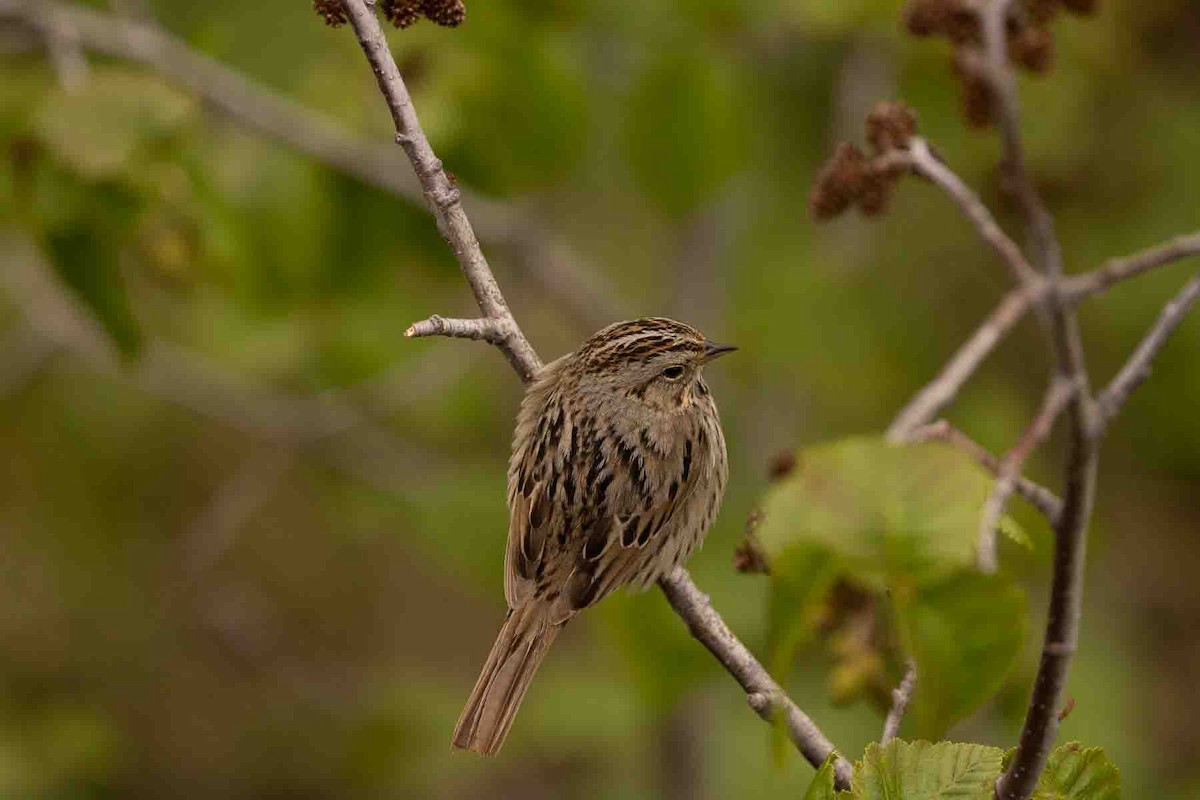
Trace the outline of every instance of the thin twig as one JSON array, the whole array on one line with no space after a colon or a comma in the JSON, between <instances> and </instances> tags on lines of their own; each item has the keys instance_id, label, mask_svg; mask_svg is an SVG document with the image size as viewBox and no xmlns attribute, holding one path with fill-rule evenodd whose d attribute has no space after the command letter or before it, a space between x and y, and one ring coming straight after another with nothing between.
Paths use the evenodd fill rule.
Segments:
<instances>
[{"instance_id":1,"label":"thin twig","mask_svg":"<svg viewBox=\"0 0 1200 800\"><path fill-rule=\"evenodd\" d=\"M1056 709L1060 706L1069 666L1077 645L1081 613L1087 526L1092 512L1098 456L1098 427L1074 308L1062 297L1061 285L1063 270L1061 249L1052 218L1039 195L1025 161L1020 132L1020 117L1014 76L1009 64L1006 27L1012 0L995 0L981 9L988 76L994 95L994 115L999 128L1002 147L1001 172L1021 211L1036 263L1049 283L1045 299L1049 333L1059 372L1076 387L1068 408L1068 451L1064 468L1063 508L1055 526L1056 544L1048 615L1042 654L1017 749L1006 773L997 781L996 793L999 800L1029 800L1057 735Z\"/></svg>"},{"instance_id":2,"label":"thin twig","mask_svg":"<svg viewBox=\"0 0 1200 800\"><path fill-rule=\"evenodd\" d=\"M712 606L707 596L697 588L686 571L681 566L660 580L660 585L670 604L685 622L691 634L715 656L746 692L749 704L765 721L772 722L782 715L790 738L801 753L814 767L819 765L836 749L808 716L804 714L771 677L765 668L733 633ZM836 784L840 788L850 788L851 765L840 756L835 763Z\"/></svg>"},{"instance_id":3,"label":"thin twig","mask_svg":"<svg viewBox=\"0 0 1200 800\"><path fill-rule=\"evenodd\" d=\"M1111 259L1098 269L1065 278L1062 285L1063 294L1069 301L1076 303L1085 298L1104 291L1112 285L1182 259L1200 254L1200 232L1179 236L1161 244L1125 257Z\"/></svg>"},{"instance_id":4,"label":"thin twig","mask_svg":"<svg viewBox=\"0 0 1200 800\"><path fill-rule=\"evenodd\" d=\"M905 673L901 682L892 692L892 706L886 718L883 732L880 741L880 745L885 745L897 736L903 718L917 683L917 667L914 660L909 659L906 665Z\"/></svg>"},{"instance_id":5,"label":"thin twig","mask_svg":"<svg viewBox=\"0 0 1200 800\"><path fill-rule=\"evenodd\" d=\"M1173 332L1200 298L1200 273L1189 281L1165 306L1155 323L1114 378L1100 394L1097 401L1101 427L1106 426L1119 411L1128 398L1129 394L1149 377L1153 360L1161 350Z\"/></svg>"},{"instance_id":6,"label":"thin twig","mask_svg":"<svg viewBox=\"0 0 1200 800\"><path fill-rule=\"evenodd\" d=\"M909 439L914 442L937 440L946 442L968 454L985 469L998 477L1001 469L1001 460L966 434L943 419L914 430ZM1015 479L1015 492L1041 513L1054 526L1062 511L1062 501L1046 487L1018 475Z\"/></svg>"},{"instance_id":7,"label":"thin twig","mask_svg":"<svg viewBox=\"0 0 1200 800\"><path fill-rule=\"evenodd\" d=\"M998 224L987 207L962 179L934 154L925 140L914 136L907 151L893 151L891 158L904 158L915 172L931 181L943 190L972 224L979 235L1000 258L1009 270L1018 286L1040 284L1040 277L1027 260L1019 247Z\"/></svg>"},{"instance_id":8,"label":"thin twig","mask_svg":"<svg viewBox=\"0 0 1200 800\"><path fill-rule=\"evenodd\" d=\"M105 12L55 0L0 0L0 19L16 20L50 41L67 34L81 48L142 64L193 92L209 106L239 124L281 142L323 164L412 203L425 205L423 190L393 146L367 143L322 113L310 109L249 79L243 74L198 51L149 20ZM521 209L462 189L463 200L471 209L476 232L482 239L514 253L516 263L590 331L616 318L616 292L598 272L580 269L581 257Z\"/></svg>"},{"instance_id":9,"label":"thin twig","mask_svg":"<svg viewBox=\"0 0 1200 800\"><path fill-rule=\"evenodd\" d=\"M492 333L487 340L499 348L527 384L541 368L541 361L517 325L494 278L461 202L461 193L455 182L450 179L431 147L419 122L408 91L389 49L386 38L371 6L362 0L349 0L346 4L347 15L363 50L373 69L378 85L386 100L396 128L396 140L403 148L419 180L426 200L437 221L439 230L451 248L482 312L489 322Z\"/></svg>"},{"instance_id":10,"label":"thin twig","mask_svg":"<svg viewBox=\"0 0 1200 800\"><path fill-rule=\"evenodd\" d=\"M953 399L961 388L1002 339L1024 316L1038 297L1037 290L1026 286L1011 290L956 352L935 379L922 388L896 416L885 434L890 441L899 442L905 440L912 431L934 419Z\"/></svg>"},{"instance_id":11,"label":"thin twig","mask_svg":"<svg viewBox=\"0 0 1200 800\"><path fill-rule=\"evenodd\" d=\"M396 124L398 138L422 182L442 232L453 249L487 323L497 326L498 335L486 340L503 351L523 382L529 383L541 367L540 359L522 334L505 301L476 240L453 184L449 181L425 137L402 78L389 49L380 24L365 0L344 0L352 27L372 68ZM692 632L744 688L755 711L765 719L773 719L778 712L784 714L790 734L799 751L816 767L835 749L805 714L801 711L732 632L683 568L679 568L659 582L665 595ZM849 788L850 764L840 759L837 768L837 783L842 788ZM432 318L414 326L419 334L422 325L442 326L449 321L435 322ZM463 326L473 321L461 320L455 322Z\"/></svg>"},{"instance_id":12,"label":"thin twig","mask_svg":"<svg viewBox=\"0 0 1200 800\"><path fill-rule=\"evenodd\" d=\"M977 563L982 572L992 574L998 570L996 531L1010 497L1016 489L1018 479L1026 461L1031 454L1049 434L1054 423L1078 387L1069 380L1057 375L1050 382L1040 408L1014 447L1008 451L1000 461L995 484L983 506L978 533Z\"/></svg>"}]
</instances>

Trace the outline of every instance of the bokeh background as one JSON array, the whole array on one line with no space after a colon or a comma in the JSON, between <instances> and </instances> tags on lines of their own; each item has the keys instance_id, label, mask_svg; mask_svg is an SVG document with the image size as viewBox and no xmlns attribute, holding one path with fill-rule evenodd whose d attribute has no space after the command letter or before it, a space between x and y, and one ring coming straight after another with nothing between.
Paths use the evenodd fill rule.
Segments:
<instances>
[{"instance_id":1,"label":"bokeh background","mask_svg":"<svg viewBox=\"0 0 1200 800\"><path fill-rule=\"evenodd\" d=\"M655 593L612 598L568 628L538 676L502 757L487 761L449 750L449 734L503 615L504 465L521 387L498 352L473 342L403 339L404 327L427 314L471 315L471 297L422 205L352 175L214 108L154 69L57 44L49 55L42 39L10 19L0 19L0 797L13 798L698 798L799 796L812 770L747 709L742 694ZM1006 289L1006 274L937 191L907 180L884 219L811 223L805 198L818 165L839 139L861 140L861 118L877 99L905 98L944 157L1012 224L995 175L995 135L964 127L946 45L904 36L897 3L883 0L475 0L457 31L422 23L390 38L434 147L491 222L485 247L516 314L544 358L557 357L611 318L672 314L743 350L709 371L730 442L732 483L722 516L692 566L697 581L751 646L764 642L766 580L734 571L730 560L778 450L882 428ZM1106 747L1131 797L1200 798L1200 580L1200 319L1184 324L1106 441L1091 546L1083 640L1068 691L1077 703L1061 735ZM1048 77L1021 79L1029 154L1075 272L1199 226L1200 212L1200 7L1192 0L1105 0L1098 17L1056 21L1058 65ZM357 152L387 155L391 123L351 31L327 29L302 0L116 0L87 7L142 19L349 132ZM1036 405L1049 365L1036 324L1028 320L986 365L948 414L986 445L1003 451ZM1110 376L1171 293L1197 267L1192 261L1122 286L1089 304L1082 320L1095 380ZM782 681L851 757L880 732L881 714L868 703L831 704L827 653L807 650ZM1015 740L1037 647L1032 641L1009 688L950 736L1008 746ZM1007 554L1032 591L1035 630L1040 628L1048 553L1043 531L1031 556ZM1031 468L1044 481L1056 478L1055 441Z\"/></svg>"}]
</instances>

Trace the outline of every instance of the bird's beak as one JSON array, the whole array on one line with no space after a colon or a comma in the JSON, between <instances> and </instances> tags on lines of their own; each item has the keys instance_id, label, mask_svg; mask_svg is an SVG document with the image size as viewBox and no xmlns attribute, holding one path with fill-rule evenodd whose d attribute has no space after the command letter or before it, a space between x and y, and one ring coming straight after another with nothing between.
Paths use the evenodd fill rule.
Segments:
<instances>
[{"instance_id":1,"label":"bird's beak","mask_svg":"<svg viewBox=\"0 0 1200 800\"><path fill-rule=\"evenodd\" d=\"M725 345L716 343L709 341L705 341L705 352L703 362L706 363L726 354L738 350L736 346Z\"/></svg>"}]
</instances>

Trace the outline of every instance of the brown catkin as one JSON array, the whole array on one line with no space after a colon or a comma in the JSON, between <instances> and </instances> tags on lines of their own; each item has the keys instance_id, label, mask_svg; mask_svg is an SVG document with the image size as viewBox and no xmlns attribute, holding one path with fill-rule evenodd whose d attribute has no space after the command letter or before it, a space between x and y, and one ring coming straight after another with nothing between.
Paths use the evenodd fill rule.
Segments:
<instances>
[{"instance_id":1,"label":"brown catkin","mask_svg":"<svg viewBox=\"0 0 1200 800\"><path fill-rule=\"evenodd\" d=\"M1013 62L1036 74L1045 74L1053 68L1055 57L1055 44L1052 32L1043 28L1025 27L1009 41L1009 56Z\"/></svg>"},{"instance_id":2,"label":"brown catkin","mask_svg":"<svg viewBox=\"0 0 1200 800\"><path fill-rule=\"evenodd\" d=\"M408 28L420 19L421 13L421 0L381 0L380 7L386 19L396 27L402 29Z\"/></svg>"},{"instance_id":3,"label":"brown catkin","mask_svg":"<svg viewBox=\"0 0 1200 800\"><path fill-rule=\"evenodd\" d=\"M862 190L866 167L865 158L862 152L852 144L841 143L819 173L809 197L809 207L811 215L818 221L828 220L846 211Z\"/></svg>"},{"instance_id":4,"label":"brown catkin","mask_svg":"<svg viewBox=\"0 0 1200 800\"><path fill-rule=\"evenodd\" d=\"M869 217L881 215L887 209L896 181L888 174L881 171L868 169L865 173L861 185L861 189L856 199L858 207L862 214Z\"/></svg>"},{"instance_id":5,"label":"brown catkin","mask_svg":"<svg viewBox=\"0 0 1200 800\"><path fill-rule=\"evenodd\" d=\"M1099 5L1099 0L1062 0L1063 6L1069 11L1078 15L1091 15L1097 12Z\"/></svg>"},{"instance_id":6,"label":"brown catkin","mask_svg":"<svg viewBox=\"0 0 1200 800\"><path fill-rule=\"evenodd\" d=\"M423 0L422 11L427 18L439 25L450 27L454 27L462 23L466 15L466 7L463 0Z\"/></svg>"},{"instance_id":7,"label":"brown catkin","mask_svg":"<svg viewBox=\"0 0 1200 800\"><path fill-rule=\"evenodd\" d=\"M973 75L963 75L961 83L961 105L965 120L971 126L977 128L987 128L993 123L993 107L994 99L991 87L983 78Z\"/></svg>"},{"instance_id":8,"label":"brown catkin","mask_svg":"<svg viewBox=\"0 0 1200 800\"><path fill-rule=\"evenodd\" d=\"M904 28L912 35L920 37L935 35L944 32L947 21L947 0L913 0L905 6L903 13Z\"/></svg>"},{"instance_id":9,"label":"brown catkin","mask_svg":"<svg viewBox=\"0 0 1200 800\"><path fill-rule=\"evenodd\" d=\"M326 24L332 27L336 27L346 23L348 19L342 0L314 0L313 7L317 14L323 18Z\"/></svg>"},{"instance_id":10,"label":"brown catkin","mask_svg":"<svg viewBox=\"0 0 1200 800\"><path fill-rule=\"evenodd\" d=\"M906 149L917 130L915 113L903 101L885 101L876 104L866 118L866 138L875 153L881 154L894 149Z\"/></svg>"}]
</instances>

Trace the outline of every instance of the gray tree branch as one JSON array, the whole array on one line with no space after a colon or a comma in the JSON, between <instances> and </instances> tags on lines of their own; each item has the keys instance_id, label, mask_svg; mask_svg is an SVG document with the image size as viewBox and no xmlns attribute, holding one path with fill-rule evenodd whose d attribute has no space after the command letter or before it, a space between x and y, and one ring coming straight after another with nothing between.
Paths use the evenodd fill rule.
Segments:
<instances>
[{"instance_id":1,"label":"gray tree branch","mask_svg":"<svg viewBox=\"0 0 1200 800\"><path fill-rule=\"evenodd\" d=\"M1077 386L1059 374L1052 378L1038 411L1016 444L999 462L996 481L983 507L978 534L977 562L981 571L990 574L996 572L999 566L997 552L997 528L1004 513L1009 499L1016 489L1018 479L1027 459L1049 434L1055 421L1077 390Z\"/></svg>"},{"instance_id":2,"label":"gray tree branch","mask_svg":"<svg viewBox=\"0 0 1200 800\"><path fill-rule=\"evenodd\" d=\"M1134 390L1149 377L1153 360L1165 345L1167 340L1200 298L1200 274L1191 279L1175 297L1166 305L1153 326L1118 373L1098 397L1097 404L1099 408L1100 424L1103 428L1114 418Z\"/></svg>"},{"instance_id":3,"label":"gray tree branch","mask_svg":"<svg viewBox=\"0 0 1200 800\"><path fill-rule=\"evenodd\" d=\"M406 87L390 51L380 23L366 0L343 0L356 36L373 70L396 126L397 137L419 178L442 233L452 247L484 317L482 321L434 318L415 324L412 335L444 335L453 330L475 333L503 351L524 384L532 381L542 363L515 321L493 276L460 202L458 191L450 181L424 135ZM782 712L794 743L810 763L818 767L835 748L771 677L764 667L731 631L682 567L659 582L665 595L690 630L744 688L753 709L767 720ZM841 758L837 766L837 785L849 788L850 765ZM489 327L496 326L491 339L481 334Z\"/></svg>"},{"instance_id":4,"label":"gray tree branch","mask_svg":"<svg viewBox=\"0 0 1200 800\"><path fill-rule=\"evenodd\" d=\"M1065 278L1063 282L1063 294L1071 301L1076 303L1085 298L1104 291L1115 284L1176 261L1200 254L1200 232L1175 237L1168 241L1126 257L1112 259L1096 270Z\"/></svg>"},{"instance_id":5,"label":"gray tree branch","mask_svg":"<svg viewBox=\"0 0 1200 800\"><path fill-rule=\"evenodd\" d=\"M889 441L902 442L915 430L933 420L954 398L958 392L1011 329L1024 317L1039 296L1039 291L1028 284L1011 290L956 352L934 380L923 387L896 416L885 433Z\"/></svg>"},{"instance_id":6,"label":"gray tree branch","mask_svg":"<svg viewBox=\"0 0 1200 800\"><path fill-rule=\"evenodd\" d=\"M1052 217L1039 195L1023 154L1015 77L1008 61L1007 26L1012 0L994 0L981 9L987 71L994 99L994 115L999 129L1002 149L1001 172L1022 213L1035 263L1050 285L1044 303L1049 321L1049 334L1059 373L1076 387L1068 406L1068 449L1064 471L1063 507L1055 526L1055 556L1047 622L1041 658L1016 752L1006 773L997 781L996 794L1000 800L1029 800L1057 735L1059 709L1069 667L1077 645L1081 614L1087 526L1092 513L1099 443L1097 418L1074 309L1062 295L1062 256Z\"/></svg>"},{"instance_id":7,"label":"gray tree branch","mask_svg":"<svg viewBox=\"0 0 1200 800\"><path fill-rule=\"evenodd\" d=\"M966 434L943 419L916 429L911 435L910 440L916 442L935 440L943 441L961 450L970 456L985 469L998 477L1001 470L1001 459L973 440ZM1020 475L1015 478L1015 493L1040 512L1052 525L1056 524L1058 518L1062 510L1062 501L1050 490Z\"/></svg>"}]
</instances>

